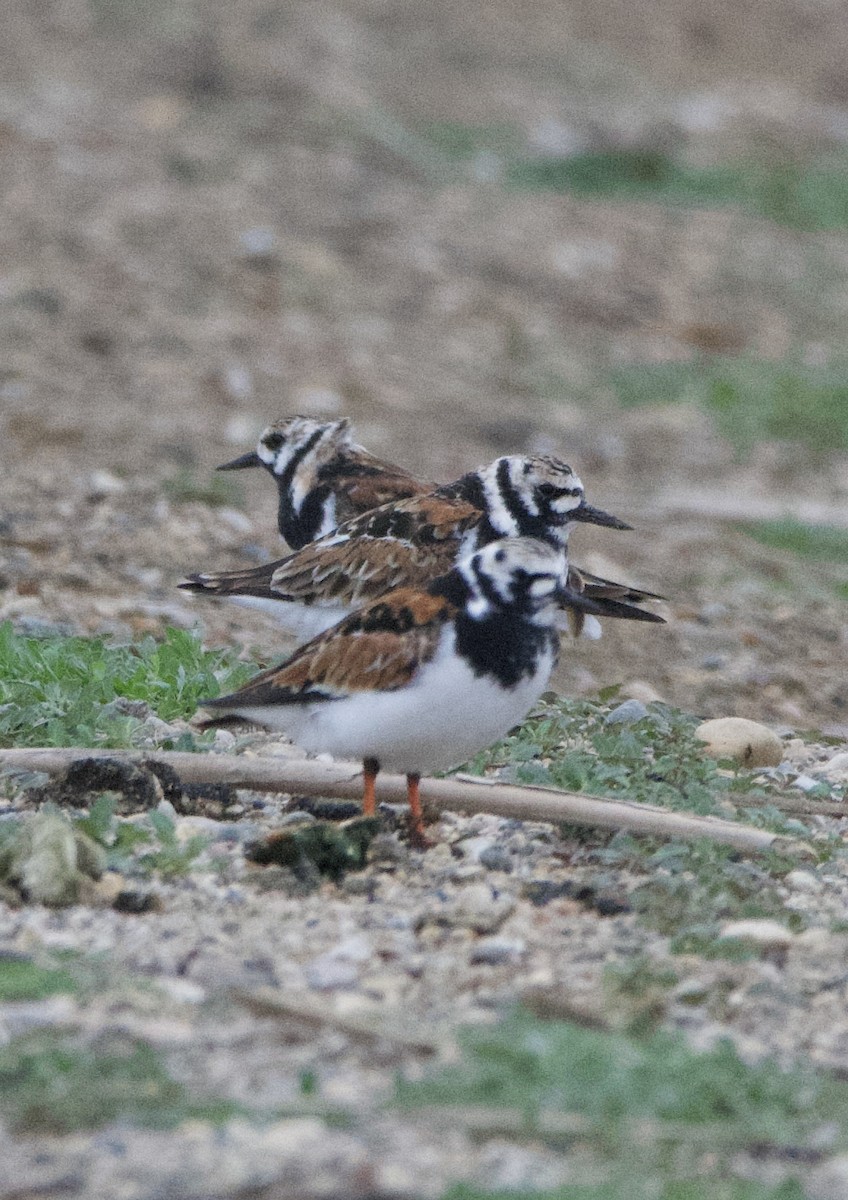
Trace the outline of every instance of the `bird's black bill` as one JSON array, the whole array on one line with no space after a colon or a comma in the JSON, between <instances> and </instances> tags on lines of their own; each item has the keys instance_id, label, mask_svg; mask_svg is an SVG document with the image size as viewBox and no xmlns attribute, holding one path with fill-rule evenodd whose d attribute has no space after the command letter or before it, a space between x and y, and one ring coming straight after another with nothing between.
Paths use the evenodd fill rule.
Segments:
<instances>
[{"instance_id":1,"label":"bird's black bill","mask_svg":"<svg viewBox=\"0 0 848 1200\"><path fill-rule=\"evenodd\" d=\"M651 610L643 609L631 604L610 599L601 599L597 601L599 608L598 614L605 617L628 620L633 620L652 623L666 623L664 618Z\"/></svg>"},{"instance_id":2,"label":"bird's black bill","mask_svg":"<svg viewBox=\"0 0 848 1200\"><path fill-rule=\"evenodd\" d=\"M632 530L632 526L618 518L606 512L584 502L569 513L569 520L595 524L619 530Z\"/></svg>"},{"instance_id":3,"label":"bird's black bill","mask_svg":"<svg viewBox=\"0 0 848 1200\"><path fill-rule=\"evenodd\" d=\"M221 471L237 470L262 466L263 464L256 451L252 451L235 459L220 465L215 469Z\"/></svg>"}]
</instances>

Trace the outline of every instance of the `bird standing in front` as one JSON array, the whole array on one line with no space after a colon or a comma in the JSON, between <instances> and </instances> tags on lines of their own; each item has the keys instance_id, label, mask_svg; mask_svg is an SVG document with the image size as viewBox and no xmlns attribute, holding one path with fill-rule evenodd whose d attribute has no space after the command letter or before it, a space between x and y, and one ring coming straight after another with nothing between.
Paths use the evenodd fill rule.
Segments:
<instances>
[{"instance_id":1,"label":"bird standing in front","mask_svg":"<svg viewBox=\"0 0 848 1200\"><path fill-rule=\"evenodd\" d=\"M287 733L304 751L363 760L365 813L375 813L375 779L381 766L406 773L413 840L426 845L418 786L422 774L454 767L498 739L523 718L546 687L558 655L557 614L563 604L579 611L597 611L597 604L566 587L565 551L533 538L511 538L492 541L425 586L397 588L366 604L234 693L202 703L217 714L203 726L226 723L235 718Z\"/></svg>"}]
</instances>

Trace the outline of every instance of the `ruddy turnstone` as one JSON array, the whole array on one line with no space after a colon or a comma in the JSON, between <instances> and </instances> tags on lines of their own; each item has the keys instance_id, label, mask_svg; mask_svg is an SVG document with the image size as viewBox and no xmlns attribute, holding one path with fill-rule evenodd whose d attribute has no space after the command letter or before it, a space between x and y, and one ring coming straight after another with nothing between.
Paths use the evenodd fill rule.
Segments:
<instances>
[{"instance_id":1,"label":"ruddy turnstone","mask_svg":"<svg viewBox=\"0 0 848 1200\"><path fill-rule=\"evenodd\" d=\"M421 586L450 569L461 558L499 537L535 536L564 551L572 524L584 522L628 530L628 524L586 503L582 483L567 464L548 456L506 456L435 491L386 504L342 525L329 534L281 560L250 569L219 574L193 574L179 586L202 595L224 597L268 611L297 636L307 639L336 623L347 613L389 590L404 585ZM661 597L593 576L574 567L567 584L596 603L593 610L605 616L660 622L658 615L634 606ZM565 608L575 635L586 614Z\"/></svg>"},{"instance_id":2,"label":"ruddy turnstone","mask_svg":"<svg viewBox=\"0 0 848 1200\"><path fill-rule=\"evenodd\" d=\"M421 775L458 765L505 734L524 717L546 687L558 655L557 611L563 603L580 611L597 611L596 604L564 586L565 552L533 537L494 540L424 587L400 586L363 606L234 693L201 703L218 714L203 726L227 723L234 718L284 732L306 751L363 761L365 814L375 813L375 779L381 766L406 774L413 838L424 842L418 786Z\"/></svg>"},{"instance_id":3,"label":"ruddy turnstone","mask_svg":"<svg viewBox=\"0 0 848 1200\"><path fill-rule=\"evenodd\" d=\"M341 523L388 502L429 491L434 485L419 481L402 469L377 458L355 442L348 419L320 422L304 416L294 416L273 424L262 432L256 449L218 467L226 471L263 466L276 481L278 492L278 527L281 535L292 549L296 550L336 528Z\"/></svg>"}]
</instances>

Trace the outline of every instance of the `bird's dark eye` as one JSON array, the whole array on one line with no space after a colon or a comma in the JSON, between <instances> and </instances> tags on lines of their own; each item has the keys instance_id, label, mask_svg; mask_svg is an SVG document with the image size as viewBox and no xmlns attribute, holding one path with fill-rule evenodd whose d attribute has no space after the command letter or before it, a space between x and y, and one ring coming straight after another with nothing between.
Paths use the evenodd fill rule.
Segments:
<instances>
[{"instance_id":1,"label":"bird's dark eye","mask_svg":"<svg viewBox=\"0 0 848 1200\"><path fill-rule=\"evenodd\" d=\"M543 483L538 486L538 491L540 495L546 498L552 498L561 494L562 494L562 489L551 483Z\"/></svg>"},{"instance_id":2,"label":"bird's dark eye","mask_svg":"<svg viewBox=\"0 0 848 1200\"><path fill-rule=\"evenodd\" d=\"M506 558L506 553L502 548L496 552L495 557L495 561L499 563L503 563Z\"/></svg>"},{"instance_id":3,"label":"bird's dark eye","mask_svg":"<svg viewBox=\"0 0 848 1200\"><path fill-rule=\"evenodd\" d=\"M278 450L282 445L284 441L283 435L279 433L273 433L265 437L263 441L266 448L272 451Z\"/></svg>"}]
</instances>

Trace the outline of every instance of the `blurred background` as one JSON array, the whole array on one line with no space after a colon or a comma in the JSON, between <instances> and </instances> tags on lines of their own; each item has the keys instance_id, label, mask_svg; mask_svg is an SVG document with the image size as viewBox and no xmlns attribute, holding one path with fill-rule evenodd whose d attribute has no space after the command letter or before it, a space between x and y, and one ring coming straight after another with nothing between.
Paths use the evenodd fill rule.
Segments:
<instances>
[{"instance_id":1,"label":"blurred background","mask_svg":"<svg viewBox=\"0 0 848 1200\"><path fill-rule=\"evenodd\" d=\"M270 656L284 648L272 626L234 610L188 602L173 586L184 570L234 567L279 554L270 481L212 474L213 465L251 446L262 427L284 414L349 415L366 447L443 482L503 452L557 452L581 473L591 500L634 522L637 532L579 531L575 558L588 568L625 577L669 596L669 627L608 627L602 643L568 648L559 684L581 695L613 683L644 700L658 696L705 715L746 715L844 737L848 731L846 614L848 551L848 17L842 4L790 0L760 2L496 0L302 0L28 0L5 15L0 59L0 614L31 630L56 627L128 637L200 620L208 641L238 640Z\"/></svg>"}]
</instances>

